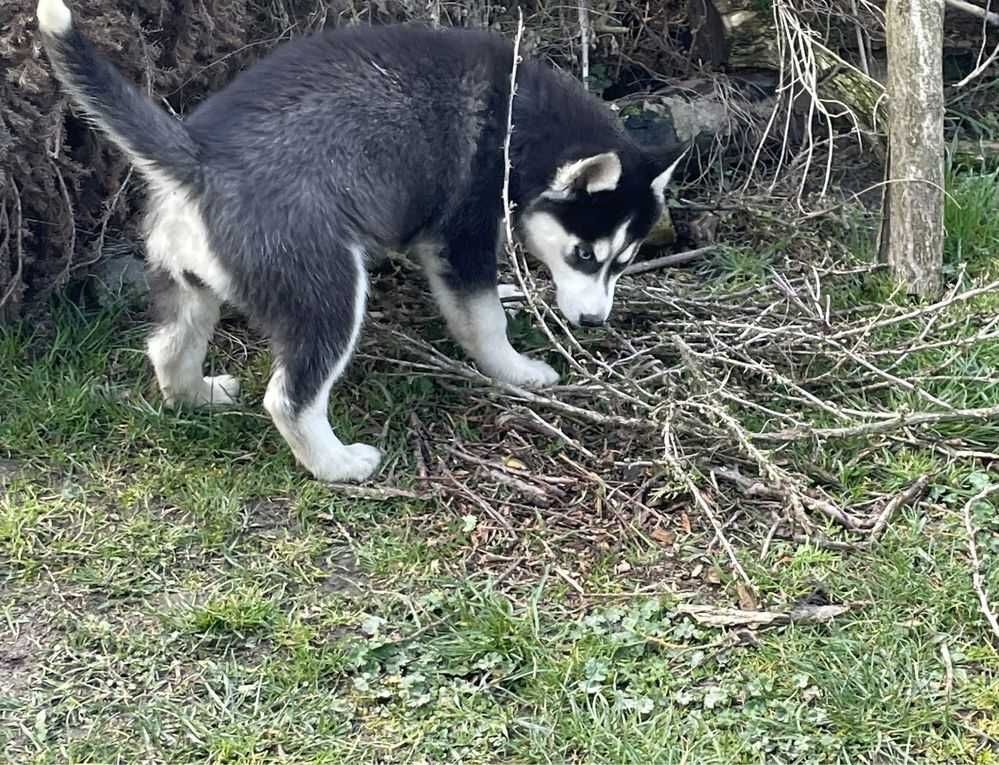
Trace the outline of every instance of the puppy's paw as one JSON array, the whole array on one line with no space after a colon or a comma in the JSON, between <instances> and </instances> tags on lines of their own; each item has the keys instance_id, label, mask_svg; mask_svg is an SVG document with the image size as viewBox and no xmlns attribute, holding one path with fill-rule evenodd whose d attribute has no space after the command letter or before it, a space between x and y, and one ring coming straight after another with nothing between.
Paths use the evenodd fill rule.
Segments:
<instances>
[{"instance_id":1,"label":"puppy's paw","mask_svg":"<svg viewBox=\"0 0 999 765\"><path fill-rule=\"evenodd\" d=\"M548 363L522 355L518 355L514 363L493 376L497 379L513 384L529 388L537 388L553 385L559 381L559 375Z\"/></svg>"},{"instance_id":2,"label":"puppy's paw","mask_svg":"<svg viewBox=\"0 0 999 765\"><path fill-rule=\"evenodd\" d=\"M231 375L222 375L204 378L206 387L202 394L204 406L229 406L237 403L240 391L240 384L237 378Z\"/></svg>"},{"instance_id":3,"label":"puppy's paw","mask_svg":"<svg viewBox=\"0 0 999 765\"><path fill-rule=\"evenodd\" d=\"M192 385L185 387L179 387L173 386L163 389L164 402L168 408L192 407L198 408L205 407L209 408L231 406L237 403L240 390L240 382L233 376L225 374L211 377L204 377Z\"/></svg>"},{"instance_id":4,"label":"puppy's paw","mask_svg":"<svg viewBox=\"0 0 999 765\"><path fill-rule=\"evenodd\" d=\"M322 465L316 467L311 471L318 480L332 483L345 482L362 482L371 477L378 467L382 458L381 452L376 448L360 443L355 443L340 447L326 455Z\"/></svg>"}]
</instances>

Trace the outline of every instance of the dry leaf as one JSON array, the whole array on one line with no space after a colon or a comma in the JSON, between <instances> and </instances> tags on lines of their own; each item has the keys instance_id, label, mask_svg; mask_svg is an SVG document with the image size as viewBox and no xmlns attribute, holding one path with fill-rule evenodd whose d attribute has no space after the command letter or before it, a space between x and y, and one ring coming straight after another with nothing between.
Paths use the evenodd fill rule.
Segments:
<instances>
[{"instance_id":1,"label":"dry leaf","mask_svg":"<svg viewBox=\"0 0 999 765\"><path fill-rule=\"evenodd\" d=\"M491 530L479 524L472 533L470 537L473 547L477 547L488 541L491 536Z\"/></svg>"},{"instance_id":2,"label":"dry leaf","mask_svg":"<svg viewBox=\"0 0 999 765\"><path fill-rule=\"evenodd\" d=\"M526 472L528 469L526 464L514 456L508 455L503 458L504 466L511 469Z\"/></svg>"},{"instance_id":3,"label":"dry leaf","mask_svg":"<svg viewBox=\"0 0 999 765\"><path fill-rule=\"evenodd\" d=\"M736 588L740 607L744 610L753 611L758 609L759 605L756 596L751 587L742 582L736 582Z\"/></svg>"},{"instance_id":4,"label":"dry leaf","mask_svg":"<svg viewBox=\"0 0 999 765\"><path fill-rule=\"evenodd\" d=\"M675 534L667 529L657 528L650 533L651 538L657 542L664 545L672 545L675 540Z\"/></svg>"}]
</instances>

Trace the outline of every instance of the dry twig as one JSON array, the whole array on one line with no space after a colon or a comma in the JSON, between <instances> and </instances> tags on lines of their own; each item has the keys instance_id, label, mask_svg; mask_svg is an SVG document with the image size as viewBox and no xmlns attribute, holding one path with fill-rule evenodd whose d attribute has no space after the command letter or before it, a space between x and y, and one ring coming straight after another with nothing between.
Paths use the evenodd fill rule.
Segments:
<instances>
[{"instance_id":1,"label":"dry twig","mask_svg":"<svg viewBox=\"0 0 999 765\"><path fill-rule=\"evenodd\" d=\"M690 616L698 623L714 627L737 627L746 626L756 628L767 626L776 626L794 623L820 623L827 622L849 611L849 606L843 605L801 606L786 612L779 612L716 607L708 605L690 604L679 604L676 609L679 613Z\"/></svg>"},{"instance_id":2,"label":"dry twig","mask_svg":"<svg viewBox=\"0 0 999 765\"><path fill-rule=\"evenodd\" d=\"M962 511L962 517L967 535L967 541L972 570L972 585L978 599L981 611L995 639L999 641L999 619L991 608L985 586L981 563L976 542L977 531L972 518L972 512L975 505L986 500L994 494L999 493L999 484L992 484L986 486L964 504Z\"/></svg>"},{"instance_id":3,"label":"dry twig","mask_svg":"<svg viewBox=\"0 0 999 765\"><path fill-rule=\"evenodd\" d=\"M624 273L628 275L637 275L667 267L685 264L697 260L702 256L717 249L715 244L699 248L635 263L626 268Z\"/></svg>"},{"instance_id":4,"label":"dry twig","mask_svg":"<svg viewBox=\"0 0 999 765\"><path fill-rule=\"evenodd\" d=\"M841 428L798 428L754 434L756 439L777 442L790 442L808 438L826 439L865 436L888 433L910 427L917 427L952 422L982 422L999 418L999 406L954 410L946 412L922 412L910 414L900 413L893 419L859 424Z\"/></svg>"},{"instance_id":5,"label":"dry twig","mask_svg":"<svg viewBox=\"0 0 999 765\"><path fill-rule=\"evenodd\" d=\"M915 501L922 496L929 484L930 477L926 475L921 476L906 489L893 497L886 503L884 508L874 521L869 532L869 541L875 541L879 538L896 512L901 508Z\"/></svg>"}]
</instances>

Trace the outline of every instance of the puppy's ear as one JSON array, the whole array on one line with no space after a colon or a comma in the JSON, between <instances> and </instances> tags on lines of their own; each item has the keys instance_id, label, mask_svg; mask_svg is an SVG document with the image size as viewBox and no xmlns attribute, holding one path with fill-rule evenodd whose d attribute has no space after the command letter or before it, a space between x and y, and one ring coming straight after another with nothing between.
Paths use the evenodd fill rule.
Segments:
<instances>
[{"instance_id":1,"label":"puppy's ear","mask_svg":"<svg viewBox=\"0 0 999 765\"><path fill-rule=\"evenodd\" d=\"M548 190L554 196L567 196L577 192L584 191L591 194L603 191L612 191L616 189L621 177L622 167L620 159L615 152L607 152L563 164L556 172Z\"/></svg>"},{"instance_id":2,"label":"puppy's ear","mask_svg":"<svg viewBox=\"0 0 999 765\"><path fill-rule=\"evenodd\" d=\"M666 190L677 168L680 164L688 155L693 146L693 142L689 142L668 153L671 158L664 159L669 164L660 172L654 177L651 183L651 187L656 199L663 203L666 201ZM662 159L659 164L662 166Z\"/></svg>"}]
</instances>

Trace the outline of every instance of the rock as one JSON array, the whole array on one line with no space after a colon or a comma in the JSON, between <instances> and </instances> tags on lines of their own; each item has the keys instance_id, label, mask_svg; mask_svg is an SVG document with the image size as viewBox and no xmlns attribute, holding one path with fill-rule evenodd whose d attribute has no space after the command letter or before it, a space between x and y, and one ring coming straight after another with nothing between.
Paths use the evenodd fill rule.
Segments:
<instances>
[{"instance_id":1,"label":"rock","mask_svg":"<svg viewBox=\"0 0 999 765\"><path fill-rule=\"evenodd\" d=\"M714 244L717 240L717 232L720 221L719 216L710 212L706 212L689 222L690 236L692 241L698 247Z\"/></svg>"},{"instance_id":2,"label":"rock","mask_svg":"<svg viewBox=\"0 0 999 765\"><path fill-rule=\"evenodd\" d=\"M148 292L149 286L146 278L144 261L129 250L129 253L113 256L105 259L96 267L92 279L94 291L100 304L106 306L142 295Z\"/></svg>"}]
</instances>

